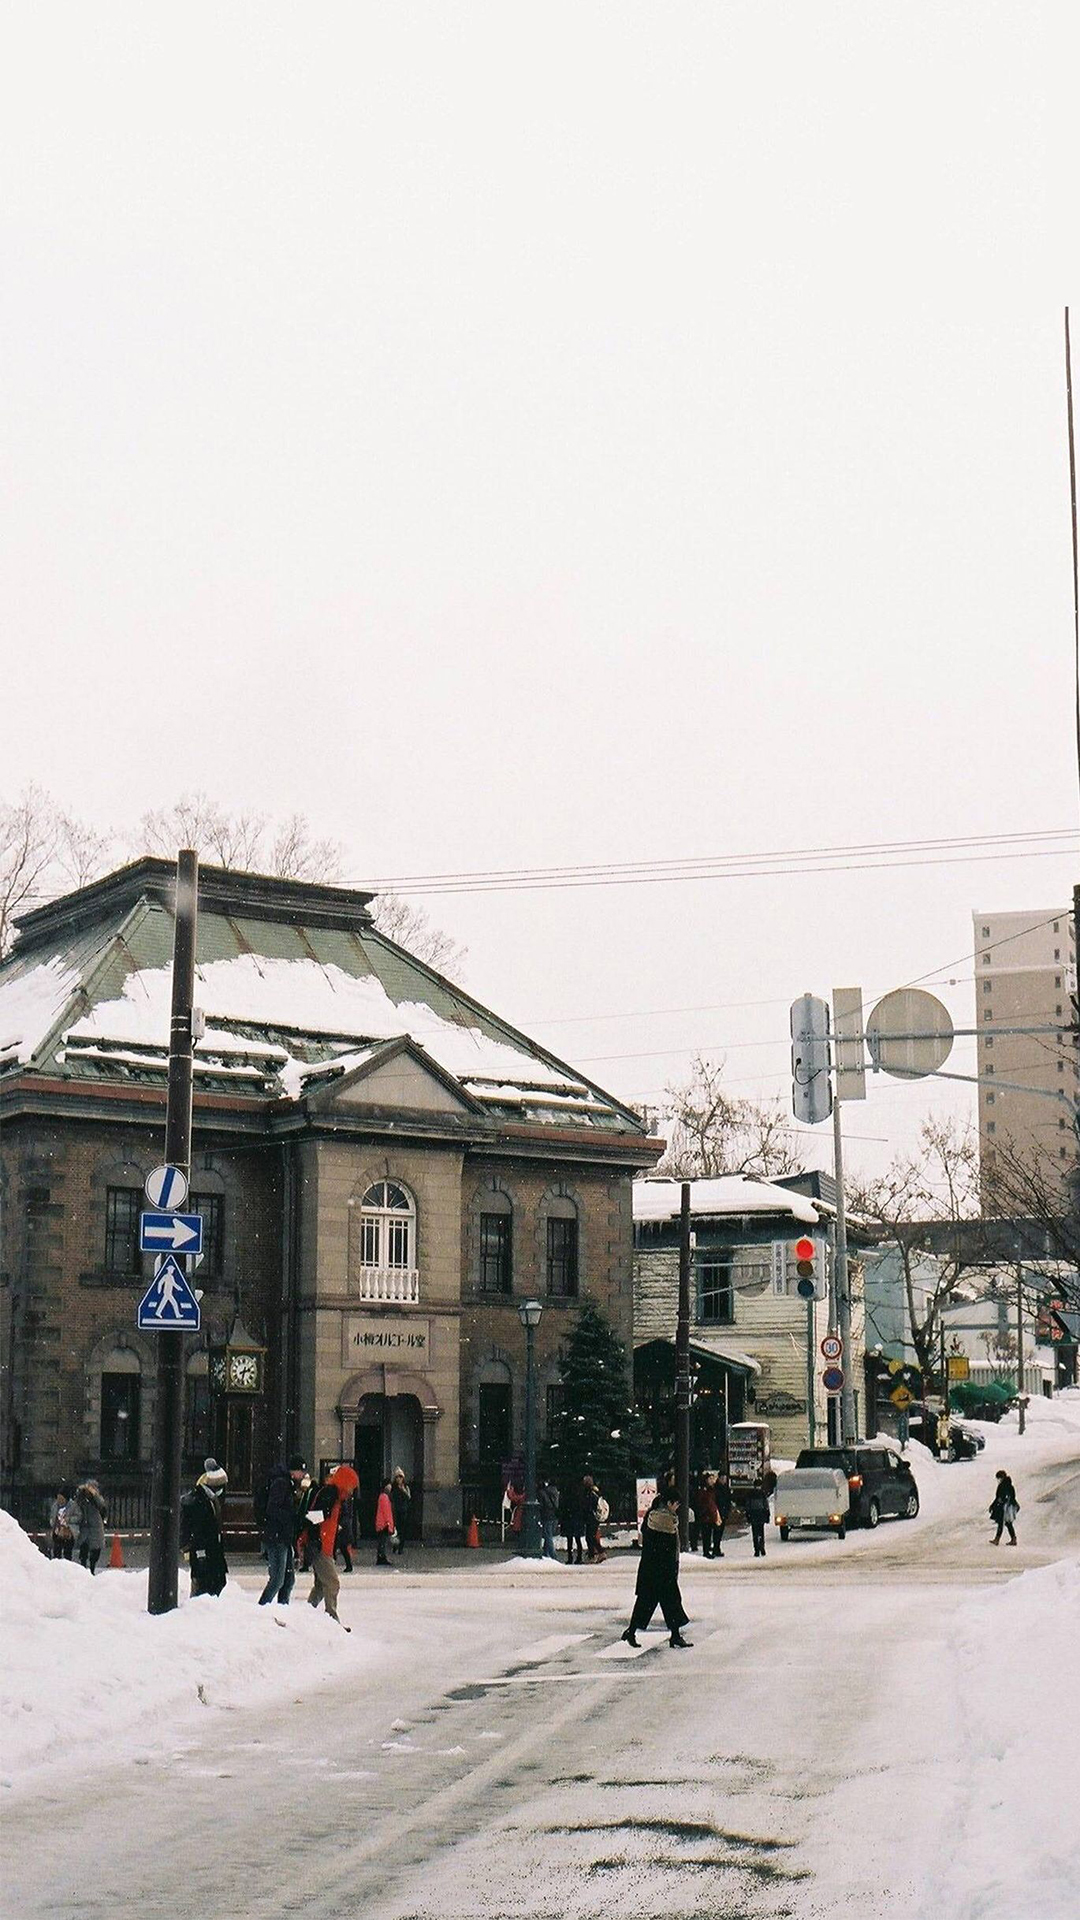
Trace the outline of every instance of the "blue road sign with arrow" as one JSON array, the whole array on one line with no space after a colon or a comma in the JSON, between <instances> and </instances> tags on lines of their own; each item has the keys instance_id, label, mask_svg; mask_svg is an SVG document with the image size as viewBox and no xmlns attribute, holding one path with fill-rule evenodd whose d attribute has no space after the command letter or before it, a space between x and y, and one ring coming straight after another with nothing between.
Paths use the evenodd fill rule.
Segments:
<instances>
[{"instance_id":1,"label":"blue road sign with arrow","mask_svg":"<svg viewBox=\"0 0 1080 1920\"><path fill-rule=\"evenodd\" d=\"M171 1330L180 1331L196 1331L202 1322L200 1306L179 1263L171 1253L159 1260L154 1279L141 1300L137 1314L137 1325L140 1330L151 1331Z\"/></svg>"},{"instance_id":2,"label":"blue road sign with arrow","mask_svg":"<svg viewBox=\"0 0 1080 1920\"><path fill-rule=\"evenodd\" d=\"M202 1252L202 1217L198 1214L144 1212L140 1216L140 1250L144 1252L180 1252L195 1256Z\"/></svg>"}]
</instances>

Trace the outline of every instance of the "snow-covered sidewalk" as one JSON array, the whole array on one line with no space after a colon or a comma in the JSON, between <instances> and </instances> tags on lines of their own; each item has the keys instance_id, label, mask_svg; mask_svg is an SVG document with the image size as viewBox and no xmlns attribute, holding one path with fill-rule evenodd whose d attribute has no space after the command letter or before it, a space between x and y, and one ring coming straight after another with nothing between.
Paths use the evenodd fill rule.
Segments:
<instances>
[{"instance_id":1,"label":"snow-covered sidewalk","mask_svg":"<svg viewBox=\"0 0 1080 1920\"><path fill-rule=\"evenodd\" d=\"M116 1762L173 1741L208 1708L251 1706L364 1668L373 1658L377 1643L354 1632L349 1636L322 1612L308 1607L299 1593L288 1608L258 1606L255 1596L231 1581L220 1598L189 1599L187 1575L181 1574L181 1606L169 1614L153 1617L146 1612L147 1572L105 1570L93 1578L77 1564L46 1560L10 1515L0 1510L0 1624L3 1628L4 1654L0 1701L3 1729L0 1784L9 1789L33 1782L46 1770L71 1766L84 1769L93 1758Z\"/></svg>"}]
</instances>

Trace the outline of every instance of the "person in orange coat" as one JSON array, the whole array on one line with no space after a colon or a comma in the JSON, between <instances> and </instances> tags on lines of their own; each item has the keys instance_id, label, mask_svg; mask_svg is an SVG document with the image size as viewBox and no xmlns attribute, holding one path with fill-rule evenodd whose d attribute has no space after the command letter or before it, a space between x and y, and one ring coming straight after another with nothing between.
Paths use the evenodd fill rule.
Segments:
<instances>
[{"instance_id":1,"label":"person in orange coat","mask_svg":"<svg viewBox=\"0 0 1080 1920\"><path fill-rule=\"evenodd\" d=\"M391 1496L392 1490L392 1481L388 1478L383 1482L377 1503L375 1519L375 1528L377 1547L377 1565L389 1567L390 1563L387 1554L387 1548L391 1544L395 1531L395 1521Z\"/></svg>"},{"instance_id":2,"label":"person in orange coat","mask_svg":"<svg viewBox=\"0 0 1080 1920\"><path fill-rule=\"evenodd\" d=\"M355 1469L341 1464L330 1473L306 1507L306 1537L314 1583L308 1597L309 1604L317 1608L322 1600L328 1615L340 1624L337 1608L340 1580L334 1557L335 1543L343 1501L356 1493L360 1484Z\"/></svg>"}]
</instances>

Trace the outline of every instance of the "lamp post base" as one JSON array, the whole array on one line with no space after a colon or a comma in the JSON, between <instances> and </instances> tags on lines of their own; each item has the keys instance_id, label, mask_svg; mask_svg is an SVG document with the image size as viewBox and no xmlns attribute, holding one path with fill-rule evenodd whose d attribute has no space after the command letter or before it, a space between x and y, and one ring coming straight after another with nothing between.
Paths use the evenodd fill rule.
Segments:
<instances>
[{"instance_id":1,"label":"lamp post base","mask_svg":"<svg viewBox=\"0 0 1080 1920\"><path fill-rule=\"evenodd\" d=\"M524 1557L542 1557L542 1528L540 1518L539 1502L535 1498L526 1500L523 1511L522 1542L521 1550Z\"/></svg>"}]
</instances>

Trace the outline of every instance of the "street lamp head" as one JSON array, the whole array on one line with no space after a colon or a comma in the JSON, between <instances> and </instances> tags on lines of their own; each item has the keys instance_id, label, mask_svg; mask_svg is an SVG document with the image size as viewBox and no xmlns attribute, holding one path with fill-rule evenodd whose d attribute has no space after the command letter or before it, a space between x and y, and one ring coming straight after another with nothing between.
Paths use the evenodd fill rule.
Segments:
<instances>
[{"instance_id":1,"label":"street lamp head","mask_svg":"<svg viewBox=\"0 0 1080 1920\"><path fill-rule=\"evenodd\" d=\"M544 1306L540 1300L530 1299L519 1303L518 1310L519 1318L523 1326L529 1328L536 1328L541 1320Z\"/></svg>"}]
</instances>

